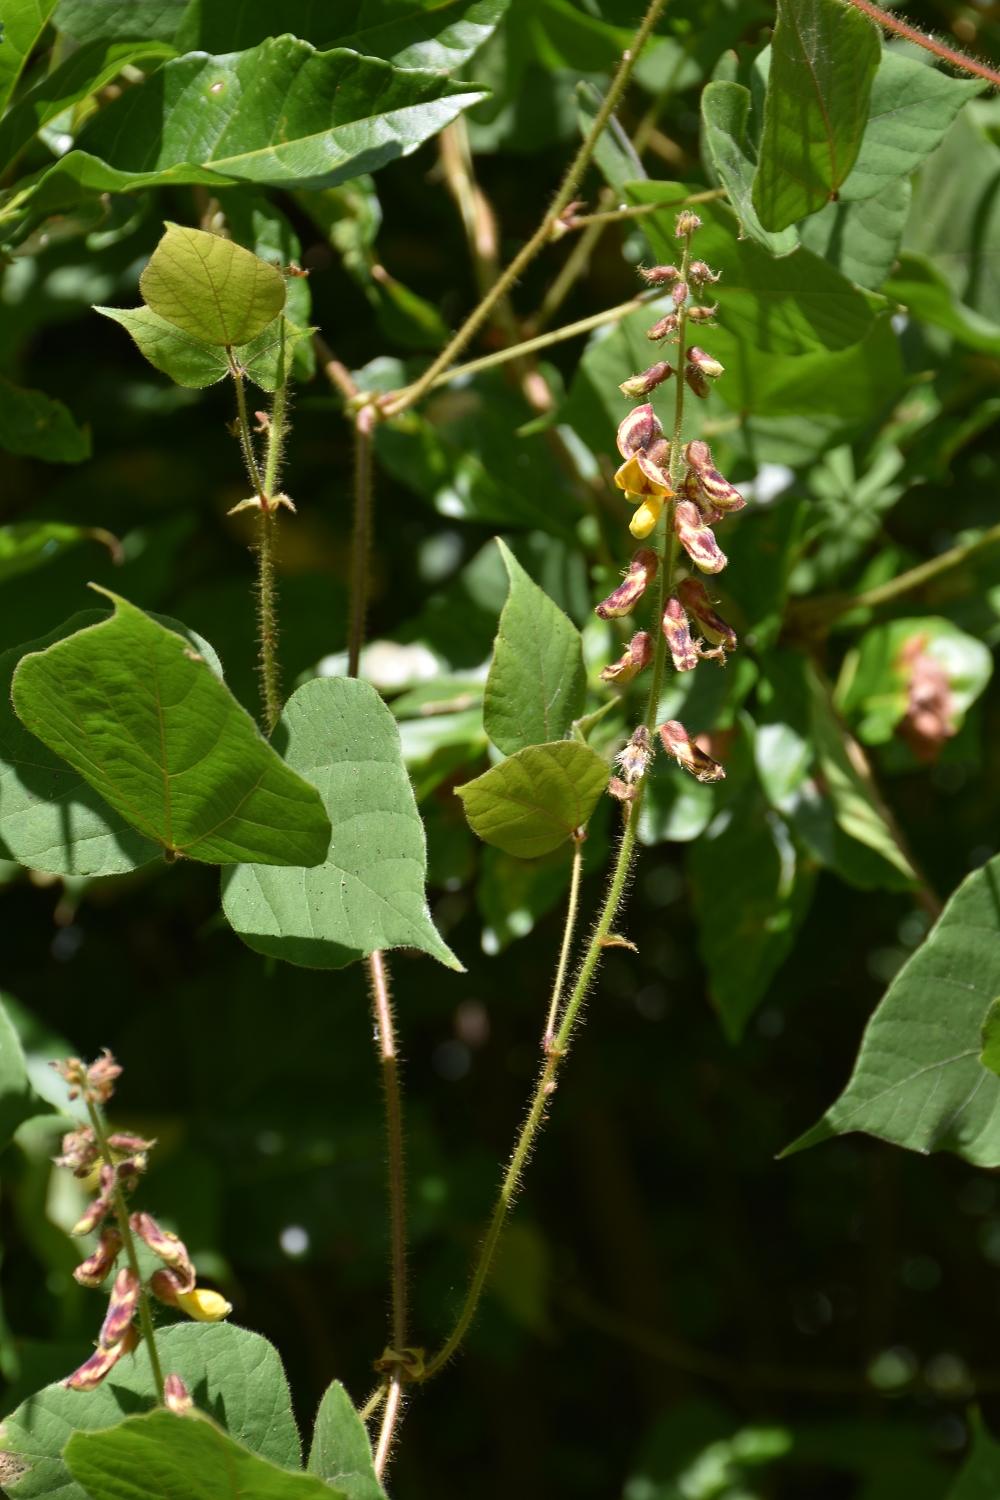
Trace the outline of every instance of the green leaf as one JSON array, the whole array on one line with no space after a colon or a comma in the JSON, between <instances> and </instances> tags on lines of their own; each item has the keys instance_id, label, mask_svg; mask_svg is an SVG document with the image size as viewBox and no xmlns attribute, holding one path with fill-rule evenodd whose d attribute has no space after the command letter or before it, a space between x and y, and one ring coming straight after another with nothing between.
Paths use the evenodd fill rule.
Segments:
<instances>
[{"instance_id":1,"label":"green leaf","mask_svg":"<svg viewBox=\"0 0 1000 1500\"><path fill-rule=\"evenodd\" d=\"M370 0L362 7L353 6L356 28L345 33L345 7L331 6L328 0L284 0L280 18L281 29L324 49L340 47L391 61L398 67L449 72L467 61L493 33L510 0L418 0L403 7L388 0ZM252 47L275 34L275 10L268 0L248 0L235 11L228 0L195 0L185 17L183 39L186 50L229 52Z\"/></svg>"},{"instance_id":2,"label":"green leaf","mask_svg":"<svg viewBox=\"0 0 1000 1500\"><path fill-rule=\"evenodd\" d=\"M80 44L102 39L174 41L178 26L190 0L59 0L53 19L59 30Z\"/></svg>"},{"instance_id":3,"label":"green leaf","mask_svg":"<svg viewBox=\"0 0 1000 1500\"><path fill-rule=\"evenodd\" d=\"M24 1054L17 1032L2 1001L0 1001L0 1151L5 1150L19 1125L28 1118L46 1112L45 1103L36 1095L28 1077Z\"/></svg>"},{"instance_id":4,"label":"green leaf","mask_svg":"<svg viewBox=\"0 0 1000 1500\"><path fill-rule=\"evenodd\" d=\"M1000 999L995 999L987 1011L981 1030L982 1051L980 1055L980 1062L994 1073L1000 1074Z\"/></svg>"},{"instance_id":5,"label":"green leaf","mask_svg":"<svg viewBox=\"0 0 1000 1500\"><path fill-rule=\"evenodd\" d=\"M79 428L65 405L39 391L19 387L0 375L0 446L11 453L38 458L51 462L76 463L90 457L91 449L89 428Z\"/></svg>"},{"instance_id":6,"label":"green leaf","mask_svg":"<svg viewBox=\"0 0 1000 1500\"><path fill-rule=\"evenodd\" d=\"M200 389L216 383L231 372L225 350L181 330L147 307L120 309L95 306L94 310L124 326L147 360L181 386ZM312 329L295 327L282 313L249 343L232 349L238 369L267 392L277 390L290 372L296 348L311 337Z\"/></svg>"},{"instance_id":7,"label":"green leaf","mask_svg":"<svg viewBox=\"0 0 1000 1500\"><path fill-rule=\"evenodd\" d=\"M401 755L399 732L392 715L370 683L342 678L316 678L300 687L287 704L273 742L282 746L287 764L318 788L334 830L325 862L310 870L277 870L245 863L224 876L222 906L234 930L255 950L312 968L341 968L378 949L406 946L422 949L453 969L462 967L432 925L424 892L426 849L423 830Z\"/></svg>"},{"instance_id":8,"label":"green leaf","mask_svg":"<svg viewBox=\"0 0 1000 1500\"><path fill-rule=\"evenodd\" d=\"M575 741L557 741L520 750L479 777L454 788L462 799L469 824L480 838L517 857L526 859L541 856L555 849L587 823L610 779L606 762L593 748Z\"/></svg>"},{"instance_id":9,"label":"green leaf","mask_svg":"<svg viewBox=\"0 0 1000 1500\"><path fill-rule=\"evenodd\" d=\"M496 540L510 580L510 590L501 616L484 698L484 725L490 738L507 756L526 747L563 739L585 707L586 677L580 633L566 616L532 580L502 540Z\"/></svg>"},{"instance_id":10,"label":"green leaf","mask_svg":"<svg viewBox=\"0 0 1000 1500\"><path fill-rule=\"evenodd\" d=\"M786 1149L786 1155L839 1134L857 1130L925 1154L940 1149L952 1150L977 1166L1000 1166L1000 1078L980 1062L983 1023L1000 989L1000 860L995 859L968 877L953 895L931 933L898 973L867 1025L852 1076L842 1095L815 1126Z\"/></svg>"},{"instance_id":11,"label":"green leaf","mask_svg":"<svg viewBox=\"0 0 1000 1500\"><path fill-rule=\"evenodd\" d=\"M905 852L900 847L886 819L879 795L860 751L840 724L826 685L810 664L805 674L810 693L811 726L818 762L834 806L837 823L845 833L883 857L903 875L915 882L918 878Z\"/></svg>"},{"instance_id":12,"label":"green leaf","mask_svg":"<svg viewBox=\"0 0 1000 1500\"><path fill-rule=\"evenodd\" d=\"M285 282L280 270L233 241L203 231L169 223L140 279L140 290L148 308L184 333L217 346L233 347L248 343L275 321L285 305Z\"/></svg>"},{"instance_id":13,"label":"green leaf","mask_svg":"<svg viewBox=\"0 0 1000 1500\"><path fill-rule=\"evenodd\" d=\"M745 230L773 255L780 256L795 250L799 235L793 225L778 234L769 234L761 225L752 201L752 190L756 169L756 154L748 138L747 124L752 102L751 91L734 82L718 81L709 83L702 92L701 105L704 141L721 184L728 191L729 199Z\"/></svg>"},{"instance_id":14,"label":"green leaf","mask_svg":"<svg viewBox=\"0 0 1000 1500\"><path fill-rule=\"evenodd\" d=\"M24 94L0 121L0 166L9 163L45 124L88 95L94 93L115 78L127 66L143 66L148 72L163 58L174 55L174 49L167 43L154 41L114 42L101 38L78 48L60 65Z\"/></svg>"},{"instance_id":15,"label":"green leaf","mask_svg":"<svg viewBox=\"0 0 1000 1500\"><path fill-rule=\"evenodd\" d=\"M1000 1491L1000 1446L987 1429L977 1409L973 1407L969 1414L969 1419L972 1430L972 1446L963 1466L947 1494L947 1500L993 1500Z\"/></svg>"},{"instance_id":16,"label":"green leaf","mask_svg":"<svg viewBox=\"0 0 1000 1500\"><path fill-rule=\"evenodd\" d=\"M984 643L966 633L946 618L934 616L904 618L871 628L865 633L844 677L844 691L837 694L842 711L856 722L858 737L868 744L884 744L890 740L897 725L908 711L910 668L899 659L902 646L916 637L924 640L923 651L939 663L946 672L951 693L949 720L955 730L960 729L969 708L986 688L993 671L992 653Z\"/></svg>"},{"instance_id":17,"label":"green leaf","mask_svg":"<svg viewBox=\"0 0 1000 1500\"><path fill-rule=\"evenodd\" d=\"M287 1470L300 1465L300 1446L287 1383L277 1350L259 1335L229 1323L206 1325L185 1322L157 1329L157 1345L166 1373L178 1373L199 1404L244 1447ZM60 1500L92 1500L70 1476L61 1454L73 1431L97 1431L156 1405L155 1385L145 1349L141 1348L116 1366L113 1376L91 1392L78 1392L54 1383L31 1397L3 1421L0 1454L10 1454L13 1463L26 1466L25 1475L14 1483L5 1479L4 1487L15 1500L38 1500L58 1494Z\"/></svg>"},{"instance_id":18,"label":"green leaf","mask_svg":"<svg viewBox=\"0 0 1000 1500\"><path fill-rule=\"evenodd\" d=\"M326 1390L317 1413L307 1468L309 1473L317 1475L353 1500L384 1500L384 1492L375 1473L368 1433L341 1383L335 1380Z\"/></svg>"},{"instance_id":19,"label":"green leaf","mask_svg":"<svg viewBox=\"0 0 1000 1500\"><path fill-rule=\"evenodd\" d=\"M172 854L215 863L235 863L249 858L268 863L319 864L328 848L330 827L318 793L284 764L206 662L181 636L157 623L120 597L100 589L115 603L114 616L22 659L13 677L12 698L19 717L34 734L72 766L128 823Z\"/></svg>"},{"instance_id":20,"label":"green leaf","mask_svg":"<svg viewBox=\"0 0 1000 1500\"><path fill-rule=\"evenodd\" d=\"M292 188L326 188L409 154L482 96L482 91L449 81L442 73L396 68L384 61L343 50L320 52L293 37L282 35L247 51L215 57L198 52L168 62L140 87L129 89L91 120L78 138L79 147L37 178L36 193L43 204L71 191L74 182L91 191L128 191L151 185L189 182L218 185L234 180Z\"/></svg>"},{"instance_id":21,"label":"green leaf","mask_svg":"<svg viewBox=\"0 0 1000 1500\"><path fill-rule=\"evenodd\" d=\"M904 252L899 258L899 268L885 286L884 291L899 302L911 316L944 329L950 333L965 347L984 354L1000 356L1000 326L956 299L946 278L929 258L912 252Z\"/></svg>"},{"instance_id":22,"label":"green leaf","mask_svg":"<svg viewBox=\"0 0 1000 1500\"><path fill-rule=\"evenodd\" d=\"M84 527L60 522L20 522L0 528L0 583L24 573L29 572L54 560L84 540L98 541L107 546L116 560L121 561L120 543L111 534L101 528Z\"/></svg>"},{"instance_id":23,"label":"green leaf","mask_svg":"<svg viewBox=\"0 0 1000 1500\"><path fill-rule=\"evenodd\" d=\"M930 153L937 148L961 107L986 86L978 79L955 78L913 58L888 49L883 51L872 86L867 126L856 162L840 193L844 203L882 196L891 185L908 180Z\"/></svg>"},{"instance_id":24,"label":"green leaf","mask_svg":"<svg viewBox=\"0 0 1000 1500\"><path fill-rule=\"evenodd\" d=\"M0 114L6 108L25 64L55 7L55 0L3 0L1 18L3 31L0 46Z\"/></svg>"},{"instance_id":25,"label":"green leaf","mask_svg":"<svg viewBox=\"0 0 1000 1500\"><path fill-rule=\"evenodd\" d=\"M821 256L859 286L875 291L882 288L896 261L910 205L911 192L908 179L904 178L889 183L879 195L857 202L845 201L829 204L797 227L801 244L816 255Z\"/></svg>"},{"instance_id":26,"label":"green leaf","mask_svg":"<svg viewBox=\"0 0 1000 1500\"><path fill-rule=\"evenodd\" d=\"M189 1500L196 1494L200 1500L328 1500L345 1492L329 1489L322 1481L304 1473L288 1472L242 1447L209 1420L198 1416L178 1417L165 1409L129 1418L114 1428L98 1433L75 1432L64 1449L64 1462L75 1480L95 1500L149 1500L151 1493L169 1500Z\"/></svg>"},{"instance_id":27,"label":"green leaf","mask_svg":"<svg viewBox=\"0 0 1000 1500\"><path fill-rule=\"evenodd\" d=\"M872 85L881 55L880 35L867 17L840 0L779 0L777 25L774 32L758 170L753 186L753 203L763 228L778 233L838 196L857 160L867 122Z\"/></svg>"},{"instance_id":28,"label":"green leaf","mask_svg":"<svg viewBox=\"0 0 1000 1500\"><path fill-rule=\"evenodd\" d=\"M513 942L526 936L541 918L565 896L570 884L574 852L568 843L541 858L527 859L517 858L494 846L481 850L479 879L476 885L476 902L484 923L481 941L484 952L491 955L501 952ZM602 873L609 847L604 827L612 810L609 799L598 803L589 823L583 849L583 877Z\"/></svg>"}]
</instances>

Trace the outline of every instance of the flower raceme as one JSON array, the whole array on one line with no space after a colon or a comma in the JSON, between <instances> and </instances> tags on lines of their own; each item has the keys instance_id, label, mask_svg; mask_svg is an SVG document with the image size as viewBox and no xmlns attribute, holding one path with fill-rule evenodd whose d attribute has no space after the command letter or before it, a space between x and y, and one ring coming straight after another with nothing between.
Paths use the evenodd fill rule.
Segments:
<instances>
[{"instance_id":1,"label":"flower raceme","mask_svg":"<svg viewBox=\"0 0 1000 1500\"><path fill-rule=\"evenodd\" d=\"M617 442L623 461L615 475L615 483L637 507L629 528L636 539L643 539L653 531L662 511L664 500L673 497L675 492L669 480L670 445L664 436L662 426L651 405L647 403L633 409L618 427Z\"/></svg>"}]
</instances>

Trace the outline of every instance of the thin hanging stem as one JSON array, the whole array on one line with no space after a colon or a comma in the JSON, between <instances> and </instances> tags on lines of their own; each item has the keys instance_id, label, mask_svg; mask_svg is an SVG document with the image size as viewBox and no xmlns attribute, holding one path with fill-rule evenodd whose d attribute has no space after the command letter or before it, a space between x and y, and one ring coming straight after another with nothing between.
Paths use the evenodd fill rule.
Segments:
<instances>
[{"instance_id":1,"label":"thin hanging stem","mask_svg":"<svg viewBox=\"0 0 1000 1500\"><path fill-rule=\"evenodd\" d=\"M235 384L238 410L238 431L248 476L258 498L263 501L265 494L262 478L254 449L248 416L242 372L237 365L231 349L227 349L231 374Z\"/></svg>"},{"instance_id":2,"label":"thin hanging stem","mask_svg":"<svg viewBox=\"0 0 1000 1500\"><path fill-rule=\"evenodd\" d=\"M375 415L372 406L365 406L359 411L355 420L355 501L351 569L351 588L348 656L348 675L355 678L358 674L361 650L364 642L367 610L368 565L372 522L373 479L372 468L372 435Z\"/></svg>"},{"instance_id":3,"label":"thin hanging stem","mask_svg":"<svg viewBox=\"0 0 1000 1500\"><path fill-rule=\"evenodd\" d=\"M552 228L578 188L598 142L627 85L634 66L667 0L651 0L645 17L628 48L624 53L610 88L550 207L533 236L499 277L445 348L413 386L386 399L382 405L384 416L397 415L423 397L436 379L451 364L489 317L493 309L514 284L527 266L550 240Z\"/></svg>"},{"instance_id":4,"label":"thin hanging stem","mask_svg":"<svg viewBox=\"0 0 1000 1500\"><path fill-rule=\"evenodd\" d=\"M543 1048L547 1053L552 1043L572 944L578 911L580 882L582 869L585 832L581 829L578 836L574 835L574 849L569 896L559 960L543 1040Z\"/></svg>"},{"instance_id":5,"label":"thin hanging stem","mask_svg":"<svg viewBox=\"0 0 1000 1500\"><path fill-rule=\"evenodd\" d=\"M640 204L588 215L574 215L567 225L569 231L597 225L604 225L639 217L668 208L678 209L687 206L715 200L727 196L727 189L719 188L692 195L684 199Z\"/></svg>"},{"instance_id":6,"label":"thin hanging stem","mask_svg":"<svg viewBox=\"0 0 1000 1500\"><path fill-rule=\"evenodd\" d=\"M159 1404L164 1405L164 1379L155 1340L155 1334L147 1290L142 1280L134 1239L129 1221L128 1209L123 1190L116 1177L113 1198L115 1214L128 1262L139 1288L138 1303L140 1322L149 1355ZM87 1105L95 1138L104 1163L116 1174L116 1166L102 1118L96 1105L88 1100Z\"/></svg>"}]
</instances>

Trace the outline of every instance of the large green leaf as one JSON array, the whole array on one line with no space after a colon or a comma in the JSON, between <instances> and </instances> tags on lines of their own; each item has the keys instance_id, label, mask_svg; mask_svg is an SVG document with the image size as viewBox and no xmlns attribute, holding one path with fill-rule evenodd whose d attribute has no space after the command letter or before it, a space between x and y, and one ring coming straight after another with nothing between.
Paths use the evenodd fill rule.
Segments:
<instances>
[{"instance_id":1,"label":"large green leaf","mask_svg":"<svg viewBox=\"0 0 1000 1500\"><path fill-rule=\"evenodd\" d=\"M124 190L158 183L247 181L284 187L319 188L331 186L411 152L483 95L436 72L396 68L384 61L341 49L322 53L292 36L282 36L245 51L216 57L197 52L168 62L141 87L130 89L95 117L79 136L78 147L45 175L48 182L70 177L94 191Z\"/></svg>"},{"instance_id":2,"label":"large green leaf","mask_svg":"<svg viewBox=\"0 0 1000 1500\"><path fill-rule=\"evenodd\" d=\"M805 248L822 257L859 286L875 291L882 288L896 261L910 205L910 181L905 177L890 182L878 195L861 200L830 203L798 226L800 242Z\"/></svg>"},{"instance_id":3,"label":"large green leaf","mask_svg":"<svg viewBox=\"0 0 1000 1500\"><path fill-rule=\"evenodd\" d=\"M556 849L578 829L585 826L609 780L606 761L589 745L567 740L524 748L477 778L454 788L462 799L469 824L481 839L521 859L535 858Z\"/></svg>"},{"instance_id":4,"label":"large green leaf","mask_svg":"<svg viewBox=\"0 0 1000 1500\"><path fill-rule=\"evenodd\" d=\"M867 123L872 85L881 55L880 35L865 15L838 0L779 0L765 105L759 164L753 187L753 203L762 226L770 232L782 231L838 196L857 160Z\"/></svg>"},{"instance_id":5,"label":"large green leaf","mask_svg":"<svg viewBox=\"0 0 1000 1500\"><path fill-rule=\"evenodd\" d=\"M46 1112L46 1105L36 1094L29 1080L24 1053L16 1030L2 1001L0 1001L0 1151L6 1150L18 1126L26 1119Z\"/></svg>"},{"instance_id":6,"label":"large green leaf","mask_svg":"<svg viewBox=\"0 0 1000 1500\"><path fill-rule=\"evenodd\" d=\"M375 1473L368 1432L341 1383L334 1380L325 1393L317 1413L307 1467L309 1472L318 1476L353 1500L384 1500L384 1492Z\"/></svg>"},{"instance_id":7,"label":"large green leaf","mask_svg":"<svg viewBox=\"0 0 1000 1500\"><path fill-rule=\"evenodd\" d=\"M528 746L563 739L584 709L586 678L580 633L569 619L532 580L502 540L496 538L510 581L510 590L501 617L484 698L484 727L497 748L509 755Z\"/></svg>"},{"instance_id":8,"label":"large green leaf","mask_svg":"<svg viewBox=\"0 0 1000 1500\"><path fill-rule=\"evenodd\" d=\"M747 126L752 103L751 91L736 82L717 81L708 84L702 92L701 105L704 141L721 184L727 190L729 199L745 230L772 254L778 256L790 253L798 245L798 234L793 226L777 234L770 234L761 225L751 199L756 167L756 154L748 136Z\"/></svg>"},{"instance_id":9,"label":"large green leaf","mask_svg":"<svg viewBox=\"0 0 1000 1500\"><path fill-rule=\"evenodd\" d=\"M58 29L81 45L97 40L155 40L173 42L180 22L189 5L189 0L59 0L53 18Z\"/></svg>"},{"instance_id":10,"label":"large green leaf","mask_svg":"<svg viewBox=\"0 0 1000 1500\"><path fill-rule=\"evenodd\" d=\"M209 1325L184 1322L157 1330L157 1346L165 1373L178 1373L200 1407L246 1448L286 1470L299 1467L300 1446L287 1383L278 1352L262 1336L228 1323ZM0 1451L27 1468L20 1480L4 1480L4 1489L17 1500L39 1500L56 1495L62 1500L92 1500L70 1475L61 1454L73 1431L97 1431L155 1406L156 1391L146 1351L142 1347L117 1365L112 1376L91 1392L79 1392L54 1383L31 1397L6 1418L0 1433Z\"/></svg>"},{"instance_id":11,"label":"large green leaf","mask_svg":"<svg viewBox=\"0 0 1000 1500\"><path fill-rule=\"evenodd\" d=\"M438 934L428 912L424 890L426 851L423 829L403 762L396 721L369 683L341 678L317 678L303 685L288 702L273 741L283 749L286 763L318 788L334 829L326 861L313 869L275 869L247 863L225 874L223 897L224 912L237 933L255 950L312 968L340 968L378 949L407 946L423 949L453 969L462 967Z\"/></svg>"},{"instance_id":12,"label":"large green leaf","mask_svg":"<svg viewBox=\"0 0 1000 1500\"><path fill-rule=\"evenodd\" d=\"M218 382L231 372L226 351L218 345L209 343L179 329L147 307L120 309L95 306L94 310L124 326L147 360L181 386L201 389ZM273 392L282 384L291 369L296 347L311 336L311 330L297 327L282 314L247 344L234 348L232 352L238 368L263 389Z\"/></svg>"},{"instance_id":13,"label":"large green leaf","mask_svg":"<svg viewBox=\"0 0 1000 1500\"><path fill-rule=\"evenodd\" d=\"M786 1150L797 1151L844 1132L861 1131L922 1153L947 1148L980 1167L1000 1167L1000 1077L980 1062L982 1025L993 1001L1000 993L1000 860L995 859L963 881L930 934L896 976L868 1024L849 1084L819 1122Z\"/></svg>"},{"instance_id":14,"label":"large green leaf","mask_svg":"<svg viewBox=\"0 0 1000 1500\"><path fill-rule=\"evenodd\" d=\"M181 1418L163 1409L141 1416L130 1417L117 1426L102 1432L75 1432L64 1449L64 1460L71 1474L94 1500L148 1500L151 1494L167 1500L284 1500L346 1500L343 1491L331 1490L319 1479L304 1473L288 1472L242 1447L212 1422L195 1416Z\"/></svg>"},{"instance_id":15,"label":"large green leaf","mask_svg":"<svg viewBox=\"0 0 1000 1500\"><path fill-rule=\"evenodd\" d=\"M161 60L175 54L170 44L158 41L114 42L101 38L79 47L61 64L26 92L0 121L0 165L5 165L24 148L41 127L86 96L94 93L112 80L127 66L139 66L151 71Z\"/></svg>"},{"instance_id":16,"label":"large green leaf","mask_svg":"<svg viewBox=\"0 0 1000 1500\"><path fill-rule=\"evenodd\" d=\"M317 864L325 857L331 828L318 793L283 762L202 657L181 636L154 621L119 596L108 594L115 604L115 615L22 659L13 677L12 698L19 718L40 740L70 764L131 826L174 856L179 854L207 862L234 863L250 858L267 863Z\"/></svg>"},{"instance_id":17,"label":"large green leaf","mask_svg":"<svg viewBox=\"0 0 1000 1500\"><path fill-rule=\"evenodd\" d=\"M91 447L89 429L79 428L65 405L39 391L19 387L0 375L0 446L9 452L55 462L76 463L90 457Z\"/></svg>"},{"instance_id":18,"label":"large green leaf","mask_svg":"<svg viewBox=\"0 0 1000 1500\"><path fill-rule=\"evenodd\" d=\"M286 284L280 270L230 239L170 222L140 277L140 290L148 308L183 333L217 346L230 347L246 344L271 324L284 309Z\"/></svg>"},{"instance_id":19,"label":"large green leaf","mask_svg":"<svg viewBox=\"0 0 1000 1500\"><path fill-rule=\"evenodd\" d=\"M278 15L269 0L247 0L237 8L228 0L195 0L187 11L179 40L186 49L222 53L251 48L274 34L278 27L322 49L345 47L394 62L397 67L451 71L467 61L494 31L510 0L404 0L403 5L389 0L350 0L331 5L329 0L286 0Z\"/></svg>"},{"instance_id":20,"label":"large green leaf","mask_svg":"<svg viewBox=\"0 0 1000 1500\"><path fill-rule=\"evenodd\" d=\"M1000 355L1000 326L957 300L944 275L927 256L905 251L899 258L899 265L891 279L885 285L885 292L899 302L911 316L944 329L955 337L960 344L977 352L996 356Z\"/></svg>"},{"instance_id":21,"label":"large green leaf","mask_svg":"<svg viewBox=\"0 0 1000 1500\"><path fill-rule=\"evenodd\" d=\"M0 15L2 26L2 42L0 46L0 114L6 107L28 57L55 7L55 0L3 0Z\"/></svg>"}]
</instances>

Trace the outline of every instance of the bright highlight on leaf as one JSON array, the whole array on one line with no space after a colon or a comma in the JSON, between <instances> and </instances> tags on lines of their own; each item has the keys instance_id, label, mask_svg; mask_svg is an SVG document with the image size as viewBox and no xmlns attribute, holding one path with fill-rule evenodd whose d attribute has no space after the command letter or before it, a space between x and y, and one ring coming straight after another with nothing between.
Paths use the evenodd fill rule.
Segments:
<instances>
[{"instance_id":1,"label":"bright highlight on leaf","mask_svg":"<svg viewBox=\"0 0 1000 1500\"><path fill-rule=\"evenodd\" d=\"M610 778L607 763L591 746L566 740L528 747L502 761L481 776L454 789L462 799L469 824L482 840L520 858L534 858L555 850L588 821Z\"/></svg>"},{"instance_id":2,"label":"bright highlight on leaf","mask_svg":"<svg viewBox=\"0 0 1000 1500\"><path fill-rule=\"evenodd\" d=\"M285 304L285 281L279 269L228 239L202 231L170 223L140 278L140 290L148 308L180 331L215 346L232 347L247 344L277 318Z\"/></svg>"},{"instance_id":3,"label":"bright highlight on leaf","mask_svg":"<svg viewBox=\"0 0 1000 1500\"><path fill-rule=\"evenodd\" d=\"M321 862L329 845L330 827L319 794L283 762L202 657L181 636L159 624L120 597L98 589L115 603L115 615L23 659L14 676L12 698L19 718L40 740L70 764L131 826L169 853L212 863L235 863L248 858L267 863L307 865Z\"/></svg>"},{"instance_id":4,"label":"bright highlight on leaf","mask_svg":"<svg viewBox=\"0 0 1000 1500\"><path fill-rule=\"evenodd\" d=\"M325 1392L317 1414L307 1466L309 1472L317 1475L336 1489L344 1490L352 1500L384 1500L384 1492L375 1473L368 1432L342 1384L334 1380Z\"/></svg>"}]
</instances>

